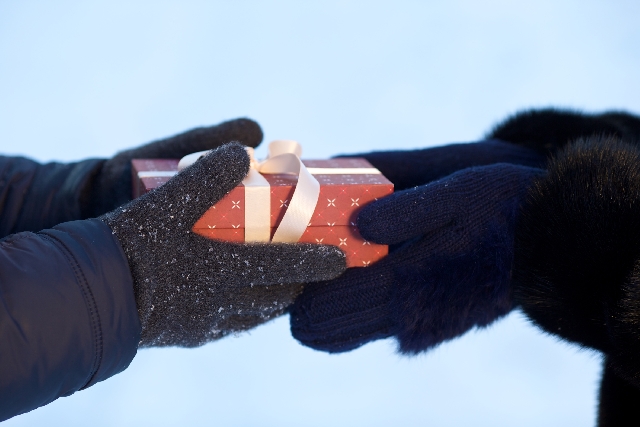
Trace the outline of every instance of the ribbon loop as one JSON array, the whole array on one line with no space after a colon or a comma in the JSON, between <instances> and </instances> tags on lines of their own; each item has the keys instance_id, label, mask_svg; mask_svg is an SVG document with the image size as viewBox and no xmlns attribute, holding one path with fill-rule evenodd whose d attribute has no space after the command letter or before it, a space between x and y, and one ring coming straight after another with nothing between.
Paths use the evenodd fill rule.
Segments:
<instances>
[{"instance_id":1,"label":"ribbon loop","mask_svg":"<svg viewBox=\"0 0 640 427\"><path fill-rule=\"evenodd\" d=\"M302 154L302 148L300 144L296 141L292 140L275 140L270 143L268 149L268 158L273 158L282 154L291 153L300 158Z\"/></svg>"}]
</instances>

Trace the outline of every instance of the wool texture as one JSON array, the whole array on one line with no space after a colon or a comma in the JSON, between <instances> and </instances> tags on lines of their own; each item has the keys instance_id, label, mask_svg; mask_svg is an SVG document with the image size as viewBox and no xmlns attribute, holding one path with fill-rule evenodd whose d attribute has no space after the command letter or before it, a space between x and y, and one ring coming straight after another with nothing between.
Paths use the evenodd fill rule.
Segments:
<instances>
[{"instance_id":1,"label":"wool texture","mask_svg":"<svg viewBox=\"0 0 640 427\"><path fill-rule=\"evenodd\" d=\"M142 328L140 346L198 346L231 333L246 330L283 313L299 293L304 283L335 278L345 270L344 254L337 247L308 244L240 244L211 240L195 234L191 230L194 223L213 205L238 184L248 173L249 157L240 144L229 144L217 149L177 175L164 185L101 217L118 239L127 257L134 282L134 291Z\"/></svg>"},{"instance_id":2,"label":"wool texture","mask_svg":"<svg viewBox=\"0 0 640 427\"><path fill-rule=\"evenodd\" d=\"M514 226L519 204L533 178L544 172L539 169L507 164L497 164L466 169L424 186L396 193L365 207L359 215L357 224L364 238L379 243L397 245L386 258L368 268L349 271L335 280L309 285L291 307L291 329L294 336L305 345L330 352L348 351L375 339L396 336L401 353L416 353L429 349L474 327L484 327L512 309L510 281L513 252Z\"/></svg>"},{"instance_id":3,"label":"wool texture","mask_svg":"<svg viewBox=\"0 0 640 427\"><path fill-rule=\"evenodd\" d=\"M102 167L93 173L91 184L84 188L81 195L83 211L82 219L99 216L131 200L132 190L131 159L148 158L178 159L192 153L216 148L224 144L234 141L250 147L256 147L262 141L263 135L261 128L257 123L250 119L242 118L221 123L214 126L196 128L171 137L151 142L139 147L118 153L112 158L104 161Z\"/></svg>"},{"instance_id":4,"label":"wool texture","mask_svg":"<svg viewBox=\"0 0 640 427\"><path fill-rule=\"evenodd\" d=\"M545 155L534 150L507 142L496 140L488 140L479 142L451 144L424 149L371 152L339 156L340 157L362 157L366 159L394 184L395 191L399 191L428 183L445 177L457 171L471 167L482 166L499 163L508 163L531 167L542 168L547 160Z\"/></svg>"},{"instance_id":5,"label":"wool texture","mask_svg":"<svg viewBox=\"0 0 640 427\"><path fill-rule=\"evenodd\" d=\"M640 313L640 149L612 137L590 137L570 145L550 162L547 175L532 186L517 227L514 275L514 296L530 319L544 330L575 343L602 351L607 355L607 366L625 381L640 386Z\"/></svg>"},{"instance_id":6,"label":"wool texture","mask_svg":"<svg viewBox=\"0 0 640 427\"><path fill-rule=\"evenodd\" d=\"M478 142L452 144L424 149L400 151L386 151L343 155L339 157L364 157L394 183L396 191L421 185L442 178L465 168L500 163L508 163L540 168L544 167L548 157L572 141L592 135L616 135L627 141L640 141L640 119L628 113L612 111L601 114L587 114L576 111L549 108L522 111L506 119L494 127L486 136L486 140Z\"/></svg>"}]
</instances>

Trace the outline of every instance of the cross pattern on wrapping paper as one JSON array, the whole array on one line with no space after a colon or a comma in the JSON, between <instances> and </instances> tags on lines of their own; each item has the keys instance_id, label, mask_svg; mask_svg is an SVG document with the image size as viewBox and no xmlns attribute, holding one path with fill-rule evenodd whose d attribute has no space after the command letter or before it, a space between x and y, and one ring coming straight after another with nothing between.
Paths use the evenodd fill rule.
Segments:
<instances>
[{"instance_id":1,"label":"cross pattern on wrapping paper","mask_svg":"<svg viewBox=\"0 0 640 427\"><path fill-rule=\"evenodd\" d=\"M223 229L244 228L244 187L236 187L215 205L210 208L194 225L194 229L202 228L215 229Z\"/></svg>"},{"instance_id":2,"label":"cross pattern on wrapping paper","mask_svg":"<svg viewBox=\"0 0 640 427\"><path fill-rule=\"evenodd\" d=\"M347 265L350 267L365 267L375 262L387 254L387 247L382 245L378 245L368 242L360 236L355 226L340 226L335 224L332 226L323 226L321 227L309 226L300 241L303 242L329 244L340 247L347 254ZM240 242L244 241L244 228L239 223L232 223L226 228L219 228L214 224L210 224L207 228L201 229L194 229L195 232L206 237L230 241ZM233 211L228 210L225 214L229 215ZM228 202L230 207L232 202ZM239 212L236 208L235 212Z\"/></svg>"},{"instance_id":3,"label":"cross pattern on wrapping paper","mask_svg":"<svg viewBox=\"0 0 640 427\"><path fill-rule=\"evenodd\" d=\"M304 242L330 244L337 246L347 255L347 266L352 267L356 266L361 267L366 267L385 256L388 250L387 246L368 242L360 236L356 228L348 226L335 226L331 227L311 227L307 228L300 241Z\"/></svg>"},{"instance_id":4,"label":"cross pattern on wrapping paper","mask_svg":"<svg viewBox=\"0 0 640 427\"><path fill-rule=\"evenodd\" d=\"M373 263L387 253L387 247L367 242L359 236L354 227L357 214L362 207L393 192L391 183L380 175L373 174L337 175L314 175L321 185L319 200L307 230L303 236L308 242L330 244L338 246L347 253L348 264L363 266ZM213 238L239 242L244 241L244 186L238 186L209 210L194 224L194 232ZM281 175L264 175L271 185L271 228L277 225L287 209L298 178L286 174ZM177 160L157 160L136 160L131 164L135 175L139 172L158 170L177 170ZM303 161L310 167L372 167L365 159L336 159ZM140 179L134 183L134 188L141 192L147 192L167 181L168 177ZM169 161L172 166L164 165Z\"/></svg>"},{"instance_id":5,"label":"cross pattern on wrapping paper","mask_svg":"<svg viewBox=\"0 0 640 427\"><path fill-rule=\"evenodd\" d=\"M330 224L339 225L349 225L355 222L356 215L362 207L371 202L378 197L383 197L393 192L390 187L382 185L365 185L361 184L352 186L346 185L330 185L321 187L320 194L320 200L325 201L324 203L318 203L311 220L312 226L317 226Z\"/></svg>"},{"instance_id":6,"label":"cross pattern on wrapping paper","mask_svg":"<svg viewBox=\"0 0 640 427\"><path fill-rule=\"evenodd\" d=\"M359 210L368 203L392 193L392 185L384 178L379 175L315 175L321 185L319 200L310 221L311 226L346 226L354 224ZM244 187L240 186L233 190L214 207L203 216L202 220L206 220L206 224L198 224L204 227L214 225L218 228L228 228L239 223L244 227ZM289 206L297 181L295 176L284 174L264 174L271 187L271 227L277 227ZM304 163L315 164L311 167L355 167L371 167L368 163L361 159L333 159L328 161L309 161Z\"/></svg>"}]
</instances>

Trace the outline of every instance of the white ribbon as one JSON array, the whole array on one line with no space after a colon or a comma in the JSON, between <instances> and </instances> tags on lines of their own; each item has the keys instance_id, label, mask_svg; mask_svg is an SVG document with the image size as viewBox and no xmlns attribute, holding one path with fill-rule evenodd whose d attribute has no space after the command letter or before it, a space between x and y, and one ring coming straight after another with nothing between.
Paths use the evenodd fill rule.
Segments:
<instances>
[{"instance_id":1,"label":"white ribbon","mask_svg":"<svg viewBox=\"0 0 640 427\"><path fill-rule=\"evenodd\" d=\"M244 198L245 202L245 241L250 242L268 242L270 239L270 216L271 192L269 183L253 166L255 161L252 157L252 165L248 174L243 181L245 189L245 194Z\"/></svg>"},{"instance_id":2,"label":"white ribbon","mask_svg":"<svg viewBox=\"0 0 640 427\"><path fill-rule=\"evenodd\" d=\"M270 183L261 175L288 173L298 175L298 182L295 188L287 209L273 236L272 242L291 243L298 241L305 231L315 210L320 192L320 184L307 169L300 159L302 148L296 141L288 140L279 140L269 143L269 157L263 162L256 161L253 148L246 148L251 160L251 165L248 175L242 182L245 188L245 242L270 242L270 220L271 210ZM182 158L177 166L179 171L191 165L209 152L208 151L190 154Z\"/></svg>"},{"instance_id":3,"label":"white ribbon","mask_svg":"<svg viewBox=\"0 0 640 427\"><path fill-rule=\"evenodd\" d=\"M269 157L263 162L256 161L253 148L246 148L251 160L251 165L248 175L242 182L245 188L245 242L270 242L271 191L269 183L261 174L276 174L289 173L298 175L298 182L295 188L287 209L271 241L275 242L290 243L297 242L305 231L314 213L320 193L320 184L312 174L381 174L376 168L307 168L300 159L302 148L296 141L288 140L279 140L269 143ZM182 158L177 166L179 171L190 165L209 152L205 151L191 154Z\"/></svg>"},{"instance_id":4,"label":"white ribbon","mask_svg":"<svg viewBox=\"0 0 640 427\"><path fill-rule=\"evenodd\" d=\"M315 210L320 192L320 185L316 178L309 172L300 159L302 148L296 141L284 140L272 141L269 146L269 156L263 163L255 160L252 149L247 150L251 158L251 170L247 178L242 182L245 186L245 241L253 241L268 242L270 231L270 187L268 181L260 174L271 174L290 173L298 175L298 182L295 188L287 209L271 240L273 242L291 243L298 241L305 231Z\"/></svg>"}]
</instances>

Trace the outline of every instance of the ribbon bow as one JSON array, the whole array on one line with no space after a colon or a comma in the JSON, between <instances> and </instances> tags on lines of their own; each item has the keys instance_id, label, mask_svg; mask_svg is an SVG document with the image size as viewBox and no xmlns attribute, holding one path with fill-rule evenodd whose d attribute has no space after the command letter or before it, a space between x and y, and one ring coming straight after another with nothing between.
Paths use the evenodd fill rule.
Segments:
<instances>
[{"instance_id":1,"label":"ribbon bow","mask_svg":"<svg viewBox=\"0 0 640 427\"><path fill-rule=\"evenodd\" d=\"M317 180L305 166L300 159L302 148L296 141L288 140L279 140L269 143L269 157L262 163L254 158L254 149L247 147L251 162L249 173L243 181L245 188L245 242L273 242L290 243L297 242L305 231L315 210L320 192L320 185ZM270 216L271 192L269 183L261 174L280 174L289 173L298 175L298 182L283 218L276 230L272 239L270 239ZM208 152L199 152L183 157L178 166L178 170L183 170Z\"/></svg>"}]
</instances>

